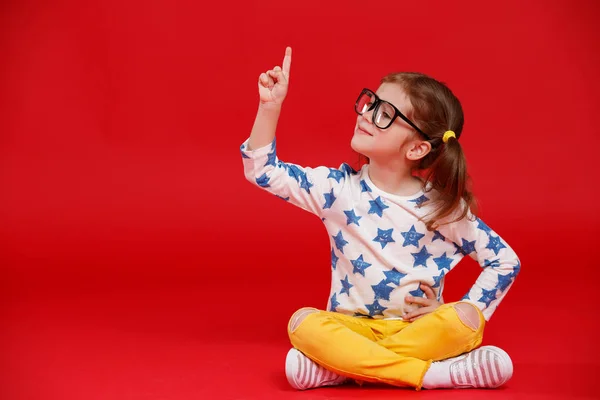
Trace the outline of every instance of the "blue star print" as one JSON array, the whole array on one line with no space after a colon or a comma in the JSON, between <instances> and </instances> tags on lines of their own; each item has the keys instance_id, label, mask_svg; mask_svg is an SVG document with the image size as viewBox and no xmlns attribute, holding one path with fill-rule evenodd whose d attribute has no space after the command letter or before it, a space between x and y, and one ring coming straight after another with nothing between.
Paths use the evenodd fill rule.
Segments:
<instances>
[{"instance_id":1,"label":"blue star print","mask_svg":"<svg viewBox=\"0 0 600 400\"><path fill-rule=\"evenodd\" d=\"M265 174L264 174L257 178L256 179L256 183L261 187L265 188L270 187L269 182L270 178Z\"/></svg>"},{"instance_id":2,"label":"blue star print","mask_svg":"<svg viewBox=\"0 0 600 400\"><path fill-rule=\"evenodd\" d=\"M337 169L331 168L329 168L330 172L327 178L331 178L335 179L338 184L343 177L344 179L344 173L341 171Z\"/></svg>"},{"instance_id":3,"label":"blue star print","mask_svg":"<svg viewBox=\"0 0 600 400\"><path fill-rule=\"evenodd\" d=\"M506 248L499 236L495 236L489 235L489 242L486 248L493 250L497 256L499 252L502 248Z\"/></svg>"},{"instance_id":4,"label":"blue star print","mask_svg":"<svg viewBox=\"0 0 600 400\"><path fill-rule=\"evenodd\" d=\"M426 246L425 246L417 253L411 253L411 255L415 258L413 267L416 267L420 265L427 267L426 263L428 258L432 256L432 254L427 251Z\"/></svg>"},{"instance_id":5,"label":"blue star print","mask_svg":"<svg viewBox=\"0 0 600 400\"><path fill-rule=\"evenodd\" d=\"M302 174L300 177L301 183L300 181L300 186L301 188L306 190L306 192L310 194L310 187L314 186L313 184L309 182L307 177L306 174Z\"/></svg>"},{"instance_id":6,"label":"blue star print","mask_svg":"<svg viewBox=\"0 0 600 400\"><path fill-rule=\"evenodd\" d=\"M372 192L371 188L370 188L364 180L361 180L360 183L361 189L361 193L364 192Z\"/></svg>"},{"instance_id":7,"label":"blue star print","mask_svg":"<svg viewBox=\"0 0 600 400\"><path fill-rule=\"evenodd\" d=\"M416 203L417 206L420 206L425 202L429 200L425 195L423 195L417 198L418 199L409 200L409 202L413 202Z\"/></svg>"},{"instance_id":8,"label":"blue star print","mask_svg":"<svg viewBox=\"0 0 600 400\"><path fill-rule=\"evenodd\" d=\"M337 300L335 292L331 298L331 302L330 309L331 311L335 311L336 309L340 304Z\"/></svg>"},{"instance_id":9,"label":"blue star print","mask_svg":"<svg viewBox=\"0 0 600 400\"><path fill-rule=\"evenodd\" d=\"M387 280L382 280L381 282L376 285L370 285L373 289L375 296L374 298L377 300L382 299L390 301L389 300L389 299L391 292L395 289L387 285Z\"/></svg>"},{"instance_id":10,"label":"blue star print","mask_svg":"<svg viewBox=\"0 0 600 400\"><path fill-rule=\"evenodd\" d=\"M520 261L518 259L517 264L514 268L512 273L516 278L516 276L519 272L521 267Z\"/></svg>"},{"instance_id":11,"label":"blue star print","mask_svg":"<svg viewBox=\"0 0 600 400\"><path fill-rule=\"evenodd\" d=\"M272 152L268 153L267 157L267 162L265 163L265 167L271 165L273 165L275 168L277 165L275 161L276 161L276 153L274 149Z\"/></svg>"},{"instance_id":12,"label":"blue star print","mask_svg":"<svg viewBox=\"0 0 600 400\"><path fill-rule=\"evenodd\" d=\"M454 254L462 253L463 255L467 255L474 251L475 251L475 246L476 240L471 241L465 240L467 239L462 238L462 242L463 242L462 246L457 246L459 245L455 244L454 245L457 250Z\"/></svg>"},{"instance_id":13,"label":"blue star print","mask_svg":"<svg viewBox=\"0 0 600 400\"><path fill-rule=\"evenodd\" d=\"M342 285L342 290L341 288L340 294L347 293L349 296L350 294L350 290L354 285L350 284L348 280L348 275L346 275L346 277L342 280L340 281Z\"/></svg>"},{"instance_id":14,"label":"blue star print","mask_svg":"<svg viewBox=\"0 0 600 400\"><path fill-rule=\"evenodd\" d=\"M375 301L371 304L367 304L365 305L369 312L370 317L371 316L378 315L382 315L383 313L387 308L379 304L378 300L373 300Z\"/></svg>"},{"instance_id":15,"label":"blue star print","mask_svg":"<svg viewBox=\"0 0 600 400\"><path fill-rule=\"evenodd\" d=\"M279 195L274 195L277 197L286 201L289 201L290 196L289 198L289 196L284 198L285 197L283 197Z\"/></svg>"},{"instance_id":16,"label":"blue star print","mask_svg":"<svg viewBox=\"0 0 600 400\"><path fill-rule=\"evenodd\" d=\"M495 288L491 290L482 289L482 296L478 301L486 304L486 307L489 307L490 303L494 300L496 299L496 288Z\"/></svg>"},{"instance_id":17,"label":"blue star print","mask_svg":"<svg viewBox=\"0 0 600 400\"><path fill-rule=\"evenodd\" d=\"M485 259L484 262L484 267L492 267L492 268L500 266L499 260L491 260Z\"/></svg>"},{"instance_id":18,"label":"blue star print","mask_svg":"<svg viewBox=\"0 0 600 400\"><path fill-rule=\"evenodd\" d=\"M380 196L378 196L376 200L369 200L370 206L371 206L369 212L368 210L368 214L376 214L380 217L382 217L383 211L388 208L390 207L386 205L385 205L382 200Z\"/></svg>"},{"instance_id":19,"label":"blue star print","mask_svg":"<svg viewBox=\"0 0 600 400\"><path fill-rule=\"evenodd\" d=\"M414 290L409 292L410 295L414 297L423 297L424 293L423 290L420 289L420 285L418 288Z\"/></svg>"},{"instance_id":20,"label":"blue star print","mask_svg":"<svg viewBox=\"0 0 600 400\"><path fill-rule=\"evenodd\" d=\"M324 203L323 209L331 208L336 199L336 198L334 195L334 189L332 188L330 193L324 193L325 201L325 205Z\"/></svg>"},{"instance_id":21,"label":"blue star print","mask_svg":"<svg viewBox=\"0 0 600 400\"><path fill-rule=\"evenodd\" d=\"M477 228L483 231L488 234L492 233L491 232L491 228L484 223L481 219L477 218L476 217L476 222L477 220L478 224Z\"/></svg>"},{"instance_id":22,"label":"blue star print","mask_svg":"<svg viewBox=\"0 0 600 400\"><path fill-rule=\"evenodd\" d=\"M293 178L298 182L302 181L301 180L301 177L305 175L303 171L298 167L295 165L291 164L287 164L279 163L282 167L287 169L288 175Z\"/></svg>"},{"instance_id":23,"label":"blue star print","mask_svg":"<svg viewBox=\"0 0 600 400\"><path fill-rule=\"evenodd\" d=\"M347 218L347 225L354 223L358 226L361 226L359 225L359 221L362 217L356 215L354 210L352 208L351 210L345 211L344 212Z\"/></svg>"},{"instance_id":24,"label":"blue star print","mask_svg":"<svg viewBox=\"0 0 600 400\"><path fill-rule=\"evenodd\" d=\"M363 256L362 254L355 260L351 260L351 262L354 268L353 269L353 273L358 273L362 275L364 278L365 274L365 269L371 266L373 264L368 263L363 260Z\"/></svg>"},{"instance_id":25,"label":"blue star print","mask_svg":"<svg viewBox=\"0 0 600 400\"><path fill-rule=\"evenodd\" d=\"M435 284L431 287L433 288L436 288L440 286L441 281L443 278L445 274L442 270L441 275L433 277L434 283Z\"/></svg>"},{"instance_id":26,"label":"blue star print","mask_svg":"<svg viewBox=\"0 0 600 400\"><path fill-rule=\"evenodd\" d=\"M502 292L511 284L513 280L513 276L512 273L510 273L506 275L498 275L498 282L496 288Z\"/></svg>"},{"instance_id":27,"label":"blue star print","mask_svg":"<svg viewBox=\"0 0 600 400\"><path fill-rule=\"evenodd\" d=\"M445 241L445 238L439 231L435 230L434 233L434 237L433 235L432 242L434 242L436 240L441 239L439 240Z\"/></svg>"},{"instance_id":28,"label":"blue star print","mask_svg":"<svg viewBox=\"0 0 600 400\"><path fill-rule=\"evenodd\" d=\"M342 233L341 229L338 234L335 236L333 236L334 241L337 249L343 254L343 247L349 243L349 242L344 239Z\"/></svg>"},{"instance_id":29,"label":"blue star print","mask_svg":"<svg viewBox=\"0 0 600 400\"><path fill-rule=\"evenodd\" d=\"M433 260L436 264L438 268L438 270L443 270L445 269L449 271L451 269L450 267L453 260L452 259L447 257L445 251L444 253L441 257L435 258Z\"/></svg>"},{"instance_id":30,"label":"blue star print","mask_svg":"<svg viewBox=\"0 0 600 400\"><path fill-rule=\"evenodd\" d=\"M337 262L339 258L335 255L334 249L332 247L331 252L331 259L332 267L335 271L337 264Z\"/></svg>"},{"instance_id":31,"label":"blue star print","mask_svg":"<svg viewBox=\"0 0 600 400\"><path fill-rule=\"evenodd\" d=\"M390 271L385 271L383 272L386 277L386 282L388 283L392 283L396 285L399 285L401 279L407 276L407 274L402 273L396 270L397 269L393 269Z\"/></svg>"},{"instance_id":32,"label":"blue star print","mask_svg":"<svg viewBox=\"0 0 600 400\"><path fill-rule=\"evenodd\" d=\"M425 236L425 235L417 232L414 225L412 225L408 232L401 232L401 234L404 238L405 239L403 244L403 248L407 246L412 245L418 248L419 246L419 240Z\"/></svg>"},{"instance_id":33,"label":"blue star print","mask_svg":"<svg viewBox=\"0 0 600 400\"><path fill-rule=\"evenodd\" d=\"M240 151L243 158L249 158L247 159L252 158L246 154L245 155L245 150L246 150L244 145L243 143L240 147Z\"/></svg>"},{"instance_id":34,"label":"blue star print","mask_svg":"<svg viewBox=\"0 0 600 400\"><path fill-rule=\"evenodd\" d=\"M453 243L454 246L456 250L454 254L455 255L459 253L463 253L461 254L466 255L460 246L455 243Z\"/></svg>"},{"instance_id":35,"label":"blue star print","mask_svg":"<svg viewBox=\"0 0 600 400\"><path fill-rule=\"evenodd\" d=\"M347 174L352 175L356 174L358 172L355 170L349 165L345 163L343 163L342 166L342 168Z\"/></svg>"},{"instance_id":36,"label":"blue star print","mask_svg":"<svg viewBox=\"0 0 600 400\"><path fill-rule=\"evenodd\" d=\"M379 228L377 228L378 234L373 240L374 241L380 243L382 247L382 249L385 248L388 243L394 242L396 241L392 238L393 228L392 228L388 230L383 230Z\"/></svg>"}]
</instances>

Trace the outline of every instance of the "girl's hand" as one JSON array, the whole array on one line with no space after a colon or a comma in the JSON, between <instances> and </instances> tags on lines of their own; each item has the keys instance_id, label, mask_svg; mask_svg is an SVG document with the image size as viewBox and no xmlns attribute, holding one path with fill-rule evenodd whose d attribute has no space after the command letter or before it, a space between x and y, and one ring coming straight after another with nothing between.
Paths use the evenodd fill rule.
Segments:
<instances>
[{"instance_id":1,"label":"girl's hand","mask_svg":"<svg viewBox=\"0 0 600 400\"><path fill-rule=\"evenodd\" d=\"M429 313L434 311L443 304L437 301L435 294L432 288L429 286L421 283L420 287L426 295L426 298L416 297L409 295L406 296L405 301L408 303L412 303L422 305L419 308L411 312L404 314L403 319L406 321L413 322Z\"/></svg>"},{"instance_id":2,"label":"girl's hand","mask_svg":"<svg viewBox=\"0 0 600 400\"><path fill-rule=\"evenodd\" d=\"M287 95L289 81L291 61L292 49L287 46L282 66L275 66L273 69L261 74L259 78L258 86L260 98L260 105L268 107L281 107L282 103Z\"/></svg>"}]
</instances>

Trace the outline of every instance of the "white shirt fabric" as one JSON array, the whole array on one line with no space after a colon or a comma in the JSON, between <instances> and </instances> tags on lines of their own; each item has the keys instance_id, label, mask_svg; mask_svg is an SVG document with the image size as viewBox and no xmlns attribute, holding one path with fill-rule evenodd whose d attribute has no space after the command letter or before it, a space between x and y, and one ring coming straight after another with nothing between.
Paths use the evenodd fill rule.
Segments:
<instances>
[{"instance_id":1,"label":"white shirt fabric","mask_svg":"<svg viewBox=\"0 0 600 400\"><path fill-rule=\"evenodd\" d=\"M445 276L468 254L480 264L482 271L475 283L462 300L470 302L482 310L485 320L489 319L510 288L520 270L520 261L509 245L480 219L471 215L459 221L440 226L438 230L428 231L421 218L432 211L427 202L431 193L422 191L411 196L400 196L381 191L369 178L369 165L365 164L358 173L345 163L336 169L322 166L311 168L281 161L276 154L276 141L262 148L247 150L249 138L240 146L246 179L256 186L320 217L328 232L331 246L331 289L326 309L349 315L380 319L402 319L403 313L415 309L418 305L405 303L406 294L425 298L420 282L432 287L438 299L442 299Z\"/></svg>"}]
</instances>

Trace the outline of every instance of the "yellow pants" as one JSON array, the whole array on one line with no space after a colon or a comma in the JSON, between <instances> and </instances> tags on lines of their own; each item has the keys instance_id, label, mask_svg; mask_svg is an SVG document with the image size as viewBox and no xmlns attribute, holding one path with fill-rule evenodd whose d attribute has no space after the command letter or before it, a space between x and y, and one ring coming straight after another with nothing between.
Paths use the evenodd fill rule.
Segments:
<instances>
[{"instance_id":1,"label":"yellow pants","mask_svg":"<svg viewBox=\"0 0 600 400\"><path fill-rule=\"evenodd\" d=\"M485 322L483 315L479 312L479 322L477 330L464 323L453 306L458 303L449 303L441 306L433 312L411 323L399 320L391 320L371 319L349 316L334 312L321 311L313 308L304 308L297 311L292 317L288 326L288 332L292 345L308 357L327 369L361 382L374 382L420 389L425 373L432 362L456 356L474 349L481 344Z\"/></svg>"}]
</instances>

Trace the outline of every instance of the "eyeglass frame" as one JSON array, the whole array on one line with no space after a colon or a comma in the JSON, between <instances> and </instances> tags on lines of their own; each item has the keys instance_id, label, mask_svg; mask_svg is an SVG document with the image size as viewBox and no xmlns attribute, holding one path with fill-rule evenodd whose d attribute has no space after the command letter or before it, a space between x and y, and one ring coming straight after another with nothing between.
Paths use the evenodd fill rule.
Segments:
<instances>
[{"instance_id":1,"label":"eyeglass frame","mask_svg":"<svg viewBox=\"0 0 600 400\"><path fill-rule=\"evenodd\" d=\"M385 103L389 105L394 109L395 113L391 119L389 124L385 128L381 128L374 123L379 129L385 129L389 128L398 116L428 140L432 139L420 129L411 121L395 106L391 103L387 101L380 99L375 92L367 88L363 88L356 101L355 106L355 112L359 115L363 115L365 112L360 113L358 110L358 103L363 94L371 94L375 99L372 105L368 108L366 112L373 110L373 115L375 115L379 108L381 103Z\"/></svg>"}]
</instances>

